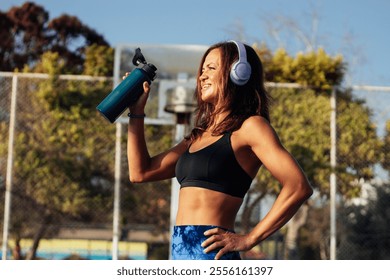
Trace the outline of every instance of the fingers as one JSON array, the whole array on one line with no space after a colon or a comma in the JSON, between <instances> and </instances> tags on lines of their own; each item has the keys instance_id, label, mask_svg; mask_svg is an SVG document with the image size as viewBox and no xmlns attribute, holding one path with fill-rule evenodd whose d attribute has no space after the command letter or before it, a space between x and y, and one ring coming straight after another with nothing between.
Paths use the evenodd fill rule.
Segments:
<instances>
[{"instance_id":1,"label":"fingers","mask_svg":"<svg viewBox=\"0 0 390 280\"><path fill-rule=\"evenodd\" d=\"M122 78L123 80L128 77L126 76L129 76L130 74L130 72L126 72L124 76Z\"/></svg>"},{"instance_id":2,"label":"fingers","mask_svg":"<svg viewBox=\"0 0 390 280\"><path fill-rule=\"evenodd\" d=\"M205 236L208 236L216 234L221 234L226 233L226 230L224 230L220 228L216 227L217 228L213 228L206 231L204 233Z\"/></svg>"},{"instance_id":3,"label":"fingers","mask_svg":"<svg viewBox=\"0 0 390 280\"><path fill-rule=\"evenodd\" d=\"M204 249L204 253L208 253L215 250L219 250L215 257L215 259L220 259L224 254L229 252L230 251L227 247L229 240L234 234L232 233L219 228L216 228L209 230L204 233L207 236L211 236L205 240L201 245Z\"/></svg>"},{"instance_id":4,"label":"fingers","mask_svg":"<svg viewBox=\"0 0 390 280\"><path fill-rule=\"evenodd\" d=\"M226 248L221 248L218 252L215 257L215 260L219 260L223 255L229 252L229 250L224 249Z\"/></svg>"},{"instance_id":5,"label":"fingers","mask_svg":"<svg viewBox=\"0 0 390 280\"><path fill-rule=\"evenodd\" d=\"M149 83L145 81L143 84L143 88L145 93L149 93L150 91L150 85ZM122 78L123 80L127 78L130 74L132 72L126 72L124 76Z\"/></svg>"},{"instance_id":6,"label":"fingers","mask_svg":"<svg viewBox=\"0 0 390 280\"><path fill-rule=\"evenodd\" d=\"M222 246L223 236L221 235L214 235L212 236L204 241L201 245L201 246L206 249L204 251L207 253L216 249Z\"/></svg>"},{"instance_id":7,"label":"fingers","mask_svg":"<svg viewBox=\"0 0 390 280\"><path fill-rule=\"evenodd\" d=\"M210 245L222 240L222 235L226 233L226 231L219 228L214 228L204 232L205 237L206 236L210 236L209 238L204 241L201 245L201 246L205 248L210 246ZM209 249L206 250L210 251ZM212 248L211 250L213 250Z\"/></svg>"},{"instance_id":8,"label":"fingers","mask_svg":"<svg viewBox=\"0 0 390 280\"><path fill-rule=\"evenodd\" d=\"M246 251L252 248L249 242L250 241L246 235L242 235L234 233L235 232L226 231L220 228L214 228L204 232L204 236L209 236L201 245L204 249L204 253L209 253L213 251L217 251L216 252L215 260L220 259L224 255L230 252Z\"/></svg>"}]
</instances>

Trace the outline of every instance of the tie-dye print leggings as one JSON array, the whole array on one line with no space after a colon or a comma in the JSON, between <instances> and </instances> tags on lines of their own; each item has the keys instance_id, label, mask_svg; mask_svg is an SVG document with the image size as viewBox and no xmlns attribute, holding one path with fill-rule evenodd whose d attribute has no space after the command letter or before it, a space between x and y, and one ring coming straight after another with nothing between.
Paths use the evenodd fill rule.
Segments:
<instances>
[{"instance_id":1,"label":"tie-dye print leggings","mask_svg":"<svg viewBox=\"0 0 390 280\"><path fill-rule=\"evenodd\" d=\"M174 226L172 240L172 246L171 250L172 254L171 258L174 260L213 260L218 250L215 250L208 253L203 252L204 248L200 245L208 238L203 234L207 230L218 226L198 225L186 225L184 226ZM230 252L223 255L220 259L227 260L241 260L239 252Z\"/></svg>"}]
</instances>

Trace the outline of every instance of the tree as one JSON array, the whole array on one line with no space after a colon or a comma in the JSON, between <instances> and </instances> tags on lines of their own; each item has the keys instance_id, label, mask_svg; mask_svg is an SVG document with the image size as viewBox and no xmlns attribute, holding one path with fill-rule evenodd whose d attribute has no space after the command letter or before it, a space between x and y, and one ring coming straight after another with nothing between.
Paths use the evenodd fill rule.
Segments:
<instances>
[{"instance_id":1,"label":"tree","mask_svg":"<svg viewBox=\"0 0 390 280\"><path fill-rule=\"evenodd\" d=\"M50 51L59 53L65 62L64 71L68 73L78 74L83 72L83 66L85 58L85 48L94 44L104 46L108 46L107 41L95 31L81 22L78 18L65 14L53 19L49 22L49 13L41 6L37 5L32 2L25 2L21 7L14 6L6 13L0 12L0 26L1 30L0 51L0 71L12 71L15 69L23 69L26 65L32 69L40 58L43 53Z\"/></svg>"},{"instance_id":2,"label":"tree","mask_svg":"<svg viewBox=\"0 0 390 280\"><path fill-rule=\"evenodd\" d=\"M289 83L295 83L315 89L320 90L328 90L333 87L341 84L346 69L341 55L332 57L327 54L324 49L320 48L316 51L313 51L306 53L299 52L295 57L291 57L284 49L279 49L270 57L268 56L264 58L266 73L266 81Z\"/></svg>"},{"instance_id":3,"label":"tree","mask_svg":"<svg viewBox=\"0 0 390 280\"><path fill-rule=\"evenodd\" d=\"M108 46L108 44L104 38L93 30L85 25L76 17L67 15L63 15L50 21L47 28L55 33L51 38L51 46L50 50L58 53L66 59L68 67L67 68L67 72L75 74L84 72L83 66L85 59L86 51L86 47L94 45L101 46ZM112 73L108 73L106 74L112 75Z\"/></svg>"},{"instance_id":4,"label":"tree","mask_svg":"<svg viewBox=\"0 0 390 280\"><path fill-rule=\"evenodd\" d=\"M12 22L7 15L7 14L0 11L0 26L1 30L0 35L0 59L2 67L1 70L5 71L9 71L13 69L14 68L12 65L13 61L12 54L14 51L14 39L12 30L13 28L13 24Z\"/></svg>"},{"instance_id":5,"label":"tree","mask_svg":"<svg viewBox=\"0 0 390 280\"><path fill-rule=\"evenodd\" d=\"M5 18L2 22L3 26L1 26L2 32L4 31L5 36L13 39L0 42L6 52L5 55L6 60L1 62L1 70L10 71L16 68L21 68L26 64L32 64L39 58L48 42L45 33L45 24L48 19L48 14L42 7L30 2L27 2L20 7L13 7L5 14L3 14Z\"/></svg>"},{"instance_id":6,"label":"tree","mask_svg":"<svg viewBox=\"0 0 390 280\"><path fill-rule=\"evenodd\" d=\"M114 49L110 47L102 45L94 44L86 48L85 53L84 71L83 74L93 76L111 76L113 72Z\"/></svg>"},{"instance_id":7,"label":"tree","mask_svg":"<svg viewBox=\"0 0 390 280\"><path fill-rule=\"evenodd\" d=\"M390 121L389 119L386 123L386 130L384 138L384 147L385 147L384 151L384 155L382 161L382 165L385 170L387 170L388 174L390 174L390 134Z\"/></svg>"}]
</instances>

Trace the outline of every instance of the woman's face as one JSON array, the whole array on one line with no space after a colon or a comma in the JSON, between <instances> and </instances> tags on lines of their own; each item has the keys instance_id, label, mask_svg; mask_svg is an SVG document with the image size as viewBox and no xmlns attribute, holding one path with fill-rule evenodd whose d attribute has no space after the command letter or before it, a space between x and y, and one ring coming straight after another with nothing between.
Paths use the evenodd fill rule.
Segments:
<instances>
[{"instance_id":1,"label":"woman's face","mask_svg":"<svg viewBox=\"0 0 390 280\"><path fill-rule=\"evenodd\" d=\"M215 104L218 99L219 90L219 86L221 82L222 69L221 68L221 53L220 49L212 49L206 57L202 67L202 71L200 77L199 77L201 89L201 97L202 101Z\"/></svg>"}]
</instances>

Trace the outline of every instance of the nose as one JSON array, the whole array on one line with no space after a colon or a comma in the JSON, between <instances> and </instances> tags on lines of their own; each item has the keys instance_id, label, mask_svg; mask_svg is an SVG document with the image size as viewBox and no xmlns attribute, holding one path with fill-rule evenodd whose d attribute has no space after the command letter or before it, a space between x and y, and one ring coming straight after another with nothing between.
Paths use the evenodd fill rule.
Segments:
<instances>
[{"instance_id":1,"label":"nose","mask_svg":"<svg viewBox=\"0 0 390 280\"><path fill-rule=\"evenodd\" d=\"M202 81L206 80L207 78L207 76L206 71L203 71L199 77L199 80Z\"/></svg>"}]
</instances>

